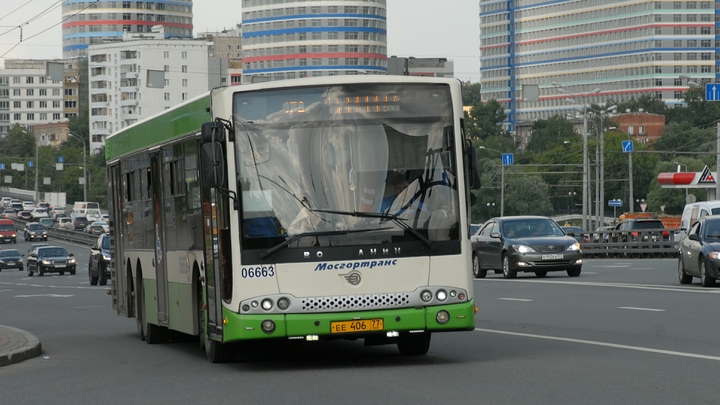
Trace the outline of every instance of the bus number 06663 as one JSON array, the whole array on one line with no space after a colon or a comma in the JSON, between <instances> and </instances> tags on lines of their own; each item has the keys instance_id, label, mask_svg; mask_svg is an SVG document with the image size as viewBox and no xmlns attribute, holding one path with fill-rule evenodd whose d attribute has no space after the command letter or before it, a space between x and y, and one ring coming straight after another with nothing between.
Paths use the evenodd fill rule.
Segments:
<instances>
[{"instance_id":1,"label":"bus number 06663","mask_svg":"<svg viewBox=\"0 0 720 405\"><path fill-rule=\"evenodd\" d=\"M241 271L241 278L252 278L275 277L275 271L273 266L260 266L256 267L243 267Z\"/></svg>"}]
</instances>

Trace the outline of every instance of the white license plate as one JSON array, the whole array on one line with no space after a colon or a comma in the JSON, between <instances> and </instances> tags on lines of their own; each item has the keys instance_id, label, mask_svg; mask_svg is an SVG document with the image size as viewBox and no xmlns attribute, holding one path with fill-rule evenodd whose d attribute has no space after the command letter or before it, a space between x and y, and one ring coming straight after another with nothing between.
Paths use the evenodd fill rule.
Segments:
<instances>
[{"instance_id":1,"label":"white license plate","mask_svg":"<svg viewBox=\"0 0 720 405\"><path fill-rule=\"evenodd\" d=\"M8 262L7 265L10 266L14 266L17 264L14 262Z\"/></svg>"},{"instance_id":2,"label":"white license plate","mask_svg":"<svg viewBox=\"0 0 720 405\"><path fill-rule=\"evenodd\" d=\"M63 264L56 264L55 267L58 268L64 268L67 266Z\"/></svg>"},{"instance_id":3,"label":"white license plate","mask_svg":"<svg viewBox=\"0 0 720 405\"><path fill-rule=\"evenodd\" d=\"M542 260L550 260L559 259L563 259L563 254L546 254L548 255L543 255L541 256Z\"/></svg>"}]
</instances>

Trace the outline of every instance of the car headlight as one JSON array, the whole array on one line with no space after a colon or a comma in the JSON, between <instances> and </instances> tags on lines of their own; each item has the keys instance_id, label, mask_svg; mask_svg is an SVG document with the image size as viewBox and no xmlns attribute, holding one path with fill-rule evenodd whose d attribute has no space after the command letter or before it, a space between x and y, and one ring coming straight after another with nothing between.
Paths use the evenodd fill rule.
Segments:
<instances>
[{"instance_id":1,"label":"car headlight","mask_svg":"<svg viewBox=\"0 0 720 405\"><path fill-rule=\"evenodd\" d=\"M103 259L108 261L111 260L111 255L108 253L103 253L102 256L103 254Z\"/></svg>"},{"instance_id":2,"label":"car headlight","mask_svg":"<svg viewBox=\"0 0 720 405\"><path fill-rule=\"evenodd\" d=\"M712 251L708 253L708 257L711 259L720 259L720 251Z\"/></svg>"},{"instance_id":3,"label":"car headlight","mask_svg":"<svg viewBox=\"0 0 720 405\"><path fill-rule=\"evenodd\" d=\"M75 264L76 260L74 258L70 258L68 261L69 264Z\"/></svg>"},{"instance_id":4,"label":"car headlight","mask_svg":"<svg viewBox=\"0 0 720 405\"><path fill-rule=\"evenodd\" d=\"M41 260L41 263L45 265L50 265L51 263L51 261L46 259L42 259L44 260Z\"/></svg>"},{"instance_id":5,"label":"car headlight","mask_svg":"<svg viewBox=\"0 0 720 405\"><path fill-rule=\"evenodd\" d=\"M536 252L534 249L528 246L524 245L512 245L512 248L516 251L521 253L525 253Z\"/></svg>"},{"instance_id":6,"label":"car headlight","mask_svg":"<svg viewBox=\"0 0 720 405\"><path fill-rule=\"evenodd\" d=\"M5 261L4 260L0 260L0 264L5 264Z\"/></svg>"},{"instance_id":7,"label":"car headlight","mask_svg":"<svg viewBox=\"0 0 720 405\"><path fill-rule=\"evenodd\" d=\"M569 246L568 247L566 250L571 251L578 251L581 249L580 244L576 242L576 243L573 244Z\"/></svg>"}]
</instances>

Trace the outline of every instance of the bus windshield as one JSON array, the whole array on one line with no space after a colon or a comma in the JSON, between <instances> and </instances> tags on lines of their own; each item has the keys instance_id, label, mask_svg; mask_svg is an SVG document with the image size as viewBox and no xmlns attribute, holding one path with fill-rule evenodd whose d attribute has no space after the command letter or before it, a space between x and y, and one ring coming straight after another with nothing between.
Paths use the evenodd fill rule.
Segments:
<instances>
[{"instance_id":1,"label":"bus windshield","mask_svg":"<svg viewBox=\"0 0 720 405\"><path fill-rule=\"evenodd\" d=\"M283 244L293 247L316 246L345 246L406 241L459 241L458 213L459 209L457 168L450 88L441 84L405 84L358 84L236 93L234 100L236 162L237 176L241 190L243 249L269 248Z\"/></svg>"}]
</instances>

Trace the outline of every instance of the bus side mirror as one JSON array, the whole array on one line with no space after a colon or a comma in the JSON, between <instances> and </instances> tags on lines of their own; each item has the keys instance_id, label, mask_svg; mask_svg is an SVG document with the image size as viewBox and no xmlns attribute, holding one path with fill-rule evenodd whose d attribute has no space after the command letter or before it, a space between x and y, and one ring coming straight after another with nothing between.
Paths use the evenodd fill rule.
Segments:
<instances>
[{"instance_id":1,"label":"bus side mirror","mask_svg":"<svg viewBox=\"0 0 720 405\"><path fill-rule=\"evenodd\" d=\"M224 174L224 160L222 150L222 146L216 142L202 144L202 162L203 184L205 187L214 188L222 187L225 183Z\"/></svg>"},{"instance_id":2,"label":"bus side mirror","mask_svg":"<svg viewBox=\"0 0 720 405\"><path fill-rule=\"evenodd\" d=\"M207 143L216 142L224 142L225 138L225 128L221 121L214 121L210 122L202 123L201 130L201 140L203 144Z\"/></svg>"}]
</instances>

